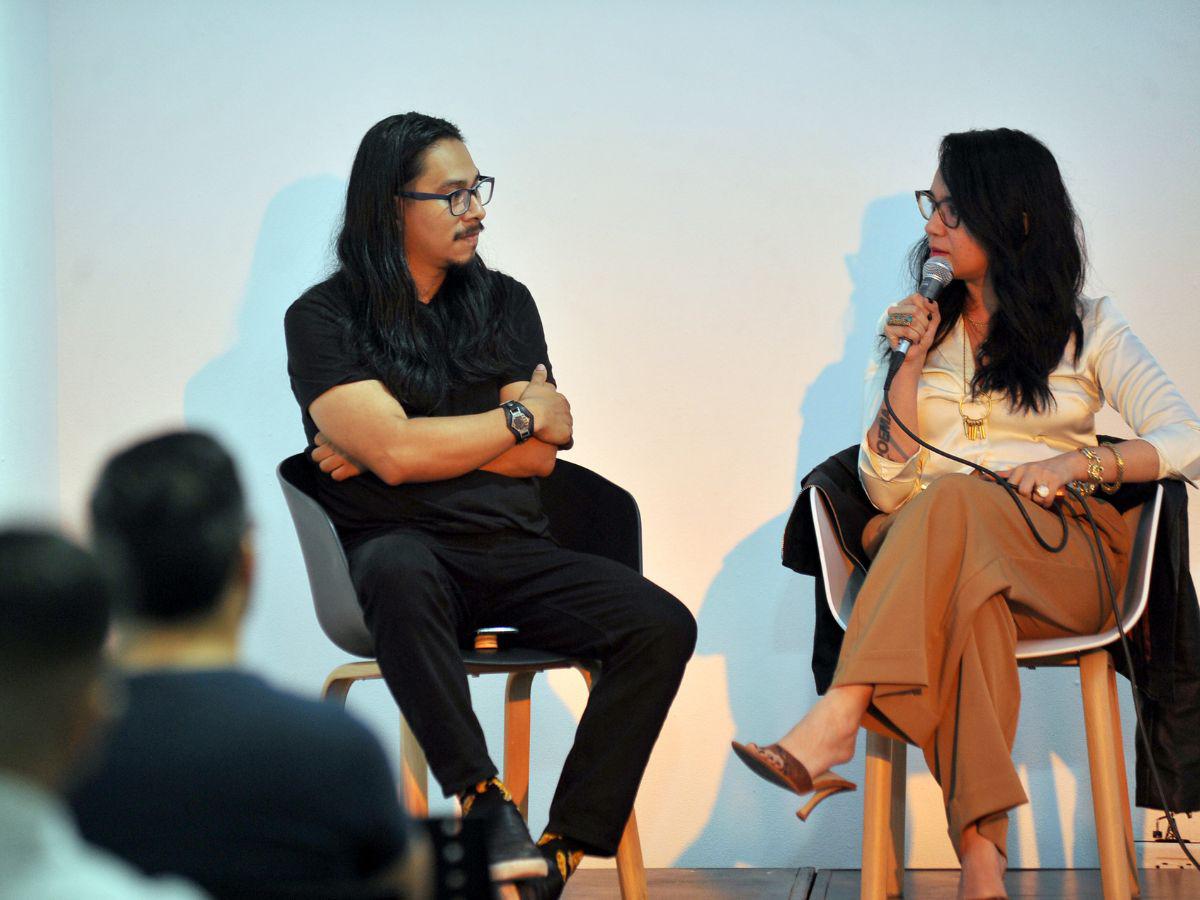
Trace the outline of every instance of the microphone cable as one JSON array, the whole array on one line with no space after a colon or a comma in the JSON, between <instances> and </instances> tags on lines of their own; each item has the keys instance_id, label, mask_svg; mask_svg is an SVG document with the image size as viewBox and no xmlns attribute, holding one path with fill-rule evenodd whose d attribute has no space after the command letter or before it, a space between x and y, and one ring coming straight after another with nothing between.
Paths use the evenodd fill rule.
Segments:
<instances>
[{"instance_id":1,"label":"microphone cable","mask_svg":"<svg viewBox=\"0 0 1200 900\"><path fill-rule=\"evenodd\" d=\"M1200 871L1200 862L1193 856L1179 832L1173 813L1168 807L1164 790L1143 720L1139 691L1128 636L1123 626L1116 598L1115 584L1098 528L1086 499L1082 493L1068 484L1065 489L1080 505L1091 528L1096 548L1101 564L1110 603L1127 667L1131 685L1137 730L1146 753L1156 791L1162 804L1162 808L1176 842L1194 867ZM915 434L895 413L890 400L891 384L904 359L904 354L892 351L883 390L883 401L888 414L907 436L921 447L985 475L1004 488L1017 507L1036 541L1049 552L1058 553L1065 548L1068 538L1068 526L1061 502L1053 505L1062 526L1062 537L1056 546L1044 539L1030 517L1018 492L1010 483L988 468L950 453L928 443Z\"/></svg>"},{"instance_id":2,"label":"microphone cable","mask_svg":"<svg viewBox=\"0 0 1200 900\"><path fill-rule=\"evenodd\" d=\"M1018 492L1007 480L1001 479L998 474L982 465L962 458L927 443L909 429L905 423L895 414L890 401L890 388L896 374L905 357L893 350L884 384L883 393L884 404L888 413L905 434L922 447L987 476L1005 489L1028 526L1032 535L1043 548L1052 553L1059 553L1065 548L1068 537L1068 528L1065 515L1061 507L1055 506L1060 522L1062 532L1059 542L1053 546L1040 533L1026 510Z\"/></svg>"},{"instance_id":3,"label":"microphone cable","mask_svg":"<svg viewBox=\"0 0 1200 900\"><path fill-rule=\"evenodd\" d=\"M1173 812L1167 807L1165 791L1153 755L1148 734L1143 721L1139 689L1127 633L1122 625L1120 613L1117 606L1115 584L1107 557L1103 550L1101 537L1089 505L1081 491L1068 486L1067 490L1079 503L1090 526L1102 566L1111 605L1117 627L1131 685L1137 731L1145 749L1156 791L1163 805L1162 809L1175 840L1195 869L1200 870L1200 863L1192 854L1179 832Z\"/></svg>"}]
</instances>

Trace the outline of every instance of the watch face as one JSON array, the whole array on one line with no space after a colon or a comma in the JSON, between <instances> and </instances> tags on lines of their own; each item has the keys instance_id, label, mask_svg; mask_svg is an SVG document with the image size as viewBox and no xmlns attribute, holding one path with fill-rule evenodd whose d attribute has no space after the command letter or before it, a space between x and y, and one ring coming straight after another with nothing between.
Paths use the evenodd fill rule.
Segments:
<instances>
[{"instance_id":1,"label":"watch face","mask_svg":"<svg viewBox=\"0 0 1200 900\"><path fill-rule=\"evenodd\" d=\"M512 414L512 423L513 427L523 434L529 432L530 421L529 417L521 412L517 411Z\"/></svg>"}]
</instances>

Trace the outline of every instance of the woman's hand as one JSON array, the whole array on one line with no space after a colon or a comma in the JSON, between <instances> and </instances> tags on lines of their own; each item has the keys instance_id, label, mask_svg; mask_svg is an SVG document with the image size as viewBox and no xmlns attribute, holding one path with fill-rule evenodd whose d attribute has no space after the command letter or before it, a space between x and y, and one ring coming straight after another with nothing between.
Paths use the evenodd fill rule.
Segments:
<instances>
[{"instance_id":1,"label":"woman's hand","mask_svg":"<svg viewBox=\"0 0 1200 900\"><path fill-rule=\"evenodd\" d=\"M1019 465L1008 471L997 473L1015 487L1020 494L1046 508L1052 506L1056 499L1064 494L1063 487L1070 482L1086 479L1088 475L1087 459L1078 451L1070 451L1044 460Z\"/></svg>"},{"instance_id":2,"label":"woman's hand","mask_svg":"<svg viewBox=\"0 0 1200 900\"><path fill-rule=\"evenodd\" d=\"M894 306L888 308L883 334L894 351L905 338L912 343L905 357L905 366L915 366L918 370L923 367L925 358L940 323L940 315L936 301L927 299L918 293L914 293Z\"/></svg>"},{"instance_id":3,"label":"woman's hand","mask_svg":"<svg viewBox=\"0 0 1200 900\"><path fill-rule=\"evenodd\" d=\"M321 432L317 432L314 439L316 446L310 457L319 465L321 471L328 473L336 481L343 481L362 474L363 468L340 450Z\"/></svg>"}]
</instances>

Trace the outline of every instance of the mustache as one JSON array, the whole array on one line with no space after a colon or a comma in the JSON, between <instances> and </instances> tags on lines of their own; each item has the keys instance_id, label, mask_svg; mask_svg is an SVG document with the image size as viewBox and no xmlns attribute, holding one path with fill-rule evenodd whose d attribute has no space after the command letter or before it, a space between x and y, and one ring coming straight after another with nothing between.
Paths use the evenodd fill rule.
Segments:
<instances>
[{"instance_id":1,"label":"mustache","mask_svg":"<svg viewBox=\"0 0 1200 900\"><path fill-rule=\"evenodd\" d=\"M455 235L455 239L464 239L481 233L485 228L483 224L479 223L477 225L457 231Z\"/></svg>"}]
</instances>

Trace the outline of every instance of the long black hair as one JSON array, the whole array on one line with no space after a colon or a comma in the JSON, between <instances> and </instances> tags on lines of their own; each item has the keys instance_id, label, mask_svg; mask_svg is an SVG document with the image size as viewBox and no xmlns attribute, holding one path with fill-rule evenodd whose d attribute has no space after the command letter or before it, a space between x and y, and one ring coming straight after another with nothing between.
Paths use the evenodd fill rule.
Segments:
<instances>
[{"instance_id":1,"label":"long black hair","mask_svg":"<svg viewBox=\"0 0 1200 900\"><path fill-rule=\"evenodd\" d=\"M1081 227L1053 155L1038 139L1015 129L993 129L946 134L939 147L939 170L959 213L960 222L987 253L989 279L998 301L987 336L980 348L972 387L976 392L1006 395L1014 410L1043 411L1054 403L1047 378L1061 361L1072 336L1076 361L1082 348L1083 330L1077 303L1083 287L1086 261ZM955 279L938 298L941 320L933 345L939 345L960 318L967 293L963 282ZM914 247L909 257L914 281L919 284L921 268L930 254L927 236Z\"/></svg>"},{"instance_id":2,"label":"long black hair","mask_svg":"<svg viewBox=\"0 0 1200 900\"><path fill-rule=\"evenodd\" d=\"M502 311L502 300L485 265L476 254L468 264L451 267L434 303L421 304L405 255L403 216L398 213L395 197L423 172L425 152L439 140L463 140L460 129L446 120L413 112L387 117L373 126L362 139L350 173L344 219L336 244L340 266L336 275L356 304L349 326L376 374L411 415L433 413L452 386L494 377L511 362L512 326Z\"/></svg>"}]
</instances>

